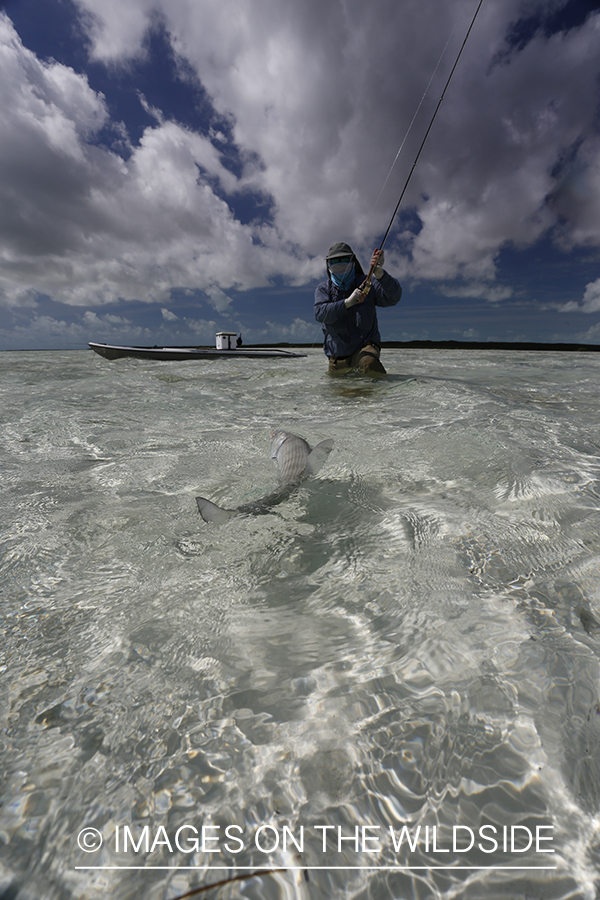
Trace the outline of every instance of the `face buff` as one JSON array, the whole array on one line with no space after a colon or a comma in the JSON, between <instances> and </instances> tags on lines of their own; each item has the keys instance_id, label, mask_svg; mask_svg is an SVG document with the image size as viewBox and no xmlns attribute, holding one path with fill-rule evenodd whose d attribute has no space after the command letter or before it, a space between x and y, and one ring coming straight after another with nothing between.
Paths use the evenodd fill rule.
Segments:
<instances>
[{"instance_id":1,"label":"face buff","mask_svg":"<svg viewBox=\"0 0 600 900\"><path fill-rule=\"evenodd\" d=\"M348 289L353 283L355 276L355 264L353 259L349 258L339 260L334 260L329 263L329 272L332 281L337 288L344 290Z\"/></svg>"}]
</instances>

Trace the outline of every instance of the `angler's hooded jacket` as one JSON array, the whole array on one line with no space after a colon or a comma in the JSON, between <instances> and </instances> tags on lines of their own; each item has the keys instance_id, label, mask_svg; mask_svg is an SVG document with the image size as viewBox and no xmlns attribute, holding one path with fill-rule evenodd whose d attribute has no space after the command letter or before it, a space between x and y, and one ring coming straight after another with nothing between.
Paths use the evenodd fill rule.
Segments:
<instances>
[{"instance_id":1,"label":"angler's hooded jacket","mask_svg":"<svg viewBox=\"0 0 600 900\"><path fill-rule=\"evenodd\" d=\"M385 307L396 305L401 298L402 290L400 283L384 270L381 279L371 278L371 288L364 302L346 309L344 301L366 278L357 261L355 282L346 290L338 289L330 280L320 283L316 289L314 307L316 320L322 324L324 335L324 351L327 357L344 358L350 356L370 343L379 346L381 342L377 319L376 306Z\"/></svg>"}]
</instances>

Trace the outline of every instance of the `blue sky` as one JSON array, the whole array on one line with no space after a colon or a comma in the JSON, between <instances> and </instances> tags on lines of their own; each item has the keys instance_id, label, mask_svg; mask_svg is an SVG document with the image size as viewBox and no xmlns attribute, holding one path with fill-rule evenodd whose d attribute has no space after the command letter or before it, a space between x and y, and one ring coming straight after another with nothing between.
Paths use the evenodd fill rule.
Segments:
<instances>
[{"instance_id":1,"label":"blue sky","mask_svg":"<svg viewBox=\"0 0 600 900\"><path fill-rule=\"evenodd\" d=\"M349 241L365 265L382 237L477 4L458 0L143 0L8 0L0 8L0 349L84 348L89 340L143 344L212 344L217 329L242 332L245 343L322 341L312 308L315 285L324 277L324 254L334 241ZM485 0L386 245L386 267L405 287L400 305L379 315L382 339L570 341L600 344L600 2L575 0ZM416 119L390 175L390 169L417 109Z\"/></svg>"}]
</instances>

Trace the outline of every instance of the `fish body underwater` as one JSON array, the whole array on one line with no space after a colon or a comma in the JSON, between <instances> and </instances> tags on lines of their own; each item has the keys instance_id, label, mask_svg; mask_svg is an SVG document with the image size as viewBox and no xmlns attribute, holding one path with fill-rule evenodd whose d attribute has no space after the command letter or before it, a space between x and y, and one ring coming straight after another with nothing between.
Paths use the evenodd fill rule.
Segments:
<instances>
[{"instance_id":1,"label":"fish body underwater","mask_svg":"<svg viewBox=\"0 0 600 900\"><path fill-rule=\"evenodd\" d=\"M286 500L296 489L302 480L316 473L325 461L333 446L333 439L322 440L313 450L304 439L290 432L279 430L271 434L271 458L275 459L278 468L280 485L277 489L259 500L243 505L231 510L222 508L203 497L197 497L196 500L200 514L205 521L220 524L234 515L245 514L259 515L269 513L274 506Z\"/></svg>"}]
</instances>

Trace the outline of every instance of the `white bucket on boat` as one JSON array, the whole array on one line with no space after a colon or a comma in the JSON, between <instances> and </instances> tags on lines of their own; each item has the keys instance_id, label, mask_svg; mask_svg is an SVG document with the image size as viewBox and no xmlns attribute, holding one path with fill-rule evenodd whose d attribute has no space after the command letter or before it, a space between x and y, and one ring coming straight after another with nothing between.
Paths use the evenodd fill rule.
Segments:
<instances>
[{"instance_id":1,"label":"white bucket on boat","mask_svg":"<svg viewBox=\"0 0 600 900\"><path fill-rule=\"evenodd\" d=\"M231 350L236 348L236 340L237 334L230 332L220 332L216 334L216 349L221 350Z\"/></svg>"}]
</instances>

